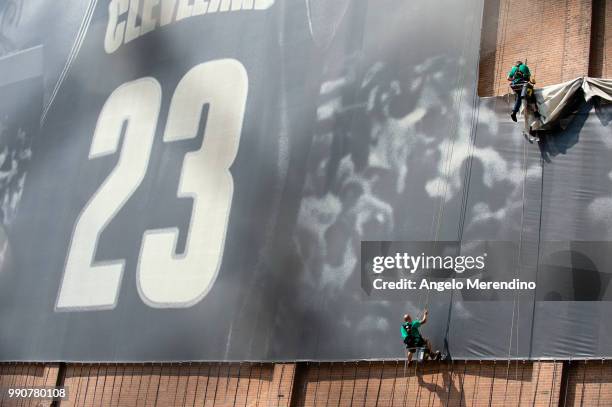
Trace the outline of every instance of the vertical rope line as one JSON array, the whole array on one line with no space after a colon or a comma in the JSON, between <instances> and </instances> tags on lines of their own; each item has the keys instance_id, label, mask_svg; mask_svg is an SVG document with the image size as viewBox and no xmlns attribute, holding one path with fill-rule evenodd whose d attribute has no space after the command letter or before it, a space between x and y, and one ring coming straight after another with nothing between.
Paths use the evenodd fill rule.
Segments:
<instances>
[{"instance_id":1,"label":"vertical rope line","mask_svg":"<svg viewBox=\"0 0 612 407\"><path fill-rule=\"evenodd\" d=\"M217 376L216 376L214 392L213 399L213 405L216 404L216 400L220 375L221 371L221 362L218 362Z\"/></svg>"},{"instance_id":2,"label":"vertical rope line","mask_svg":"<svg viewBox=\"0 0 612 407\"><path fill-rule=\"evenodd\" d=\"M565 391L564 398L563 407L566 407L567 405L567 398L569 383L569 377L571 373L570 368L571 370L571 358L568 362L567 367L568 371L566 375Z\"/></svg>"},{"instance_id":3,"label":"vertical rope line","mask_svg":"<svg viewBox=\"0 0 612 407\"><path fill-rule=\"evenodd\" d=\"M242 362L239 362L239 367L237 377L236 388L232 405L233 406L235 407L237 399L238 391L240 384L241 378L240 373L242 369Z\"/></svg>"},{"instance_id":4,"label":"vertical rope line","mask_svg":"<svg viewBox=\"0 0 612 407\"><path fill-rule=\"evenodd\" d=\"M32 366L30 363L24 362L27 367L25 377L25 381L22 387L30 387L29 384L30 377L31 375L30 370ZM17 405L19 406L23 405L26 401L25 397L24 399L18 399L17 401Z\"/></svg>"},{"instance_id":5,"label":"vertical rope line","mask_svg":"<svg viewBox=\"0 0 612 407\"><path fill-rule=\"evenodd\" d=\"M28 366L28 373L26 377L26 383L25 387L30 388L35 386L37 370L37 363L29 363ZM23 406L26 406L30 404L31 400L27 399L23 399ZM30 371L31 368L31 373Z\"/></svg>"},{"instance_id":6,"label":"vertical rope line","mask_svg":"<svg viewBox=\"0 0 612 407\"><path fill-rule=\"evenodd\" d=\"M490 387L489 402L488 406L491 407L492 403L493 393L493 388L496 375L496 361L494 361L493 364L493 375Z\"/></svg>"},{"instance_id":7,"label":"vertical rope line","mask_svg":"<svg viewBox=\"0 0 612 407\"><path fill-rule=\"evenodd\" d=\"M172 406L176 405L176 400L178 393L178 387L181 376L182 365L183 366L182 362L177 363L176 379L175 392L173 397L173 401ZM169 378L169 384L172 377L172 371Z\"/></svg>"},{"instance_id":8,"label":"vertical rope line","mask_svg":"<svg viewBox=\"0 0 612 407\"><path fill-rule=\"evenodd\" d=\"M104 402L104 393L106 388L106 384L108 372L108 368L109 364L107 363L105 364L104 365L104 376L103 383L101 391L100 402L100 406L102 406Z\"/></svg>"},{"instance_id":9,"label":"vertical rope line","mask_svg":"<svg viewBox=\"0 0 612 407\"><path fill-rule=\"evenodd\" d=\"M207 394L208 386L210 383L210 376L212 369L212 363L207 363L206 381L206 385L204 391L202 405L202 407L204 407L204 406L206 402L206 398ZM195 398L194 400L194 407L195 405ZM260 373L261 375L261 370ZM258 398L257 401L258 403Z\"/></svg>"},{"instance_id":10,"label":"vertical rope line","mask_svg":"<svg viewBox=\"0 0 612 407\"><path fill-rule=\"evenodd\" d=\"M251 363L249 363L249 373L248 377L247 386L245 397L245 407L248 403L249 394L250 390L250 387L252 375L252 370L253 364Z\"/></svg>"},{"instance_id":11,"label":"vertical rope line","mask_svg":"<svg viewBox=\"0 0 612 407\"><path fill-rule=\"evenodd\" d=\"M25 385L28 389L29 388L36 386L36 382L38 367L39 363L32 363L30 367L32 368L32 373L28 375L28 382L29 380L29 376L31 376L31 383ZM26 406L30 404L32 400L30 399L24 399L24 406Z\"/></svg>"},{"instance_id":12,"label":"vertical rope line","mask_svg":"<svg viewBox=\"0 0 612 407\"><path fill-rule=\"evenodd\" d=\"M520 278L522 267L522 249L524 225L525 203L526 182L527 168L527 159L526 144L522 142L523 146L523 158L522 162L523 172L522 199L522 205L518 253L517 265L515 275L516 279ZM509 382L509 375L511 363L511 354L514 330L515 318L515 311L520 310L520 302L519 291L515 290L512 313L511 326L509 337L508 355L504 399L504 405L505 405L507 397ZM519 327L520 321L517 317L516 354L518 358L519 350ZM516 375L518 378L518 360L517 358L516 369Z\"/></svg>"},{"instance_id":13,"label":"vertical rope line","mask_svg":"<svg viewBox=\"0 0 612 407\"><path fill-rule=\"evenodd\" d=\"M409 388L410 381L409 383L410 375L410 369L406 375L406 366L407 360L405 360L404 371L404 376L406 376L406 384L404 389L403 402L403 406L405 406L406 405L407 395Z\"/></svg>"},{"instance_id":14,"label":"vertical rope line","mask_svg":"<svg viewBox=\"0 0 612 407\"><path fill-rule=\"evenodd\" d=\"M333 362L332 364L330 361L329 366L329 370L328 374L329 386L327 393L326 402L325 406L328 406L329 404L329 399L331 391L332 379Z\"/></svg>"},{"instance_id":15,"label":"vertical rope line","mask_svg":"<svg viewBox=\"0 0 612 407\"><path fill-rule=\"evenodd\" d=\"M587 360L584 361L583 372L582 384L581 393L581 400L580 407L583 407L585 391L585 382L587 367Z\"/></svg>"},{"instance_id":16,"label":"vertical rope line","mask_svg":"<svg viewBox=\"0 0 612 407\"><path fill-rule=\"evenodd\" d=\"M75 406L76 406L80 405L79 401L81 397L81 383L83 379L84 371L83 373L84 366L83 368L84 364L83 363L79 363L79 378L77 384L77 393L76 391L74 402Z\"/></svg>"},{"instance_id":17,"label":"vertical rope line","mask_svg":"<svg viewBox=\"0 0 612 407\"><path fill-rule=\"evenodd\" d=\"M540 209L538 231L537 255L536 264L536 274L535 272L536 284L538 279L540 258L541 245L542 229L543 207L544 174L544 160L543 156L540 160L541 168L540 196ZM535 318L536 311L537 291L537 284L534 293L530 335L529 359L532 359L533 343L533 337Z\"/></svg>"},{"instance_id":18,"label":"vertical rope line","mask_svg":"<svg viewBox=\"0 0 612 407\"><path fill-rule=\"evenodd\" d=\"M284 374L285 364L282 364L281 367L281 373L277 389L275 396L274 394L276 401L274 402L278 403L278 399L280 394L280 390L283 379Z\"/></svg>"},{"instance_id":19,"label":"vertical rope line","mask_svg":"<svg viewBox=\"0 0 612 407\"><path fill-rule=\"evenodd\" d=\"M515 308L515 301L513 304L512 321L510 333L509 344L508 357L507 361L506 380L505 386L504 399L503 404L505 405L506 401L506 397L508 389L509 379L509 373L511 362L510 356L512 343L513 328L514 324Z\"/></svg>"},{"instance_id":20,"label":"vertical rope line","mask_svg":"<svg viewBox=\"0 0 612 407\"><path fill-rule=\"evenodd\" d=\"M117 376L117 364L112 364L108 366L112 366L114 367L113 380L113 384L111 388L111 392L109 402L109 406L110 404L111 406L114 393L116 380Z\"/></svg>"},{"instance_id":21,"label":"vertical rope line","mask_svg":"<svg viewBox=\"0 0 612 407\"><path fill-rule=\"evenodd\" d=\"M418 384L418 370L420 363L415 362L414 377L416 379L416 383L414 384ZM418 400L418 397L420 397L421 386L418 386L417 390L417 394L415 396L415 407ZM424 369L425 368L421 366L421 370L423 371ZM422 371L421 374L422 376Z\"/></svg>"},{"instance_id":22,"label":"vertical rope line","mask_svg":"<svg viewBox=\"0 0 612 407\"><path fill-rule=\"evenodd\" d=\"M127 367L126 365L122 365L121 382L119 388L118 398L117 405L120 405L120 402L122 393L123 383L125 379L125 375Z\"/></svg>"},{"instance_id":23,"label":"vertical rope line","mask_svg":"<svg viewBox=\"0 0 612 407\"><path fill-rule=\"evenodd\" d=\"M603 381L603 374L604 368L603 370L604 364L604 359L601 359L600 373L599 378L598 399L597 405L598 407L600 406L601 394L601 389Z\"/></svg>"},{"instance_id":24,"label":"vertical rope line","mask_svg":"<svg viewBox=\"0 0 612 407\"><path fill-rule=\"evenodd\" d=\"M371 366L371 361L368 361L368 371L366 381L366 386L364 394L363 407L365 407L368 394L369 382L370 378Z\"/></svg>"},{"instance_id":25,"label":"vertical rope line","mask_svg":"<svg viewBox=\"0 0 612 407\"><path fill-rule=\"evenodd\" d=\"M344 374L345 362L342 363L341 378L341 384L339 394L338 402L337 407L339 407L341 402L343 392L344 378Z\"/></svg>"},{"instance_id":26,"label":"vertical rope line","mask_svg":"<svg viewBox=\"0 0 612 407\"><path fill-rule=\"evenodd\" d=\"M50 373L50 370L52 370L43 364L43 368L45 373L42 386L46 387L47 386Z\"/></svg>"},{"instance_id":27,"label":"vertical rope line","mask_svg":"<svg viewBox=\"0 0 612 407\"><path fill-rule=\"evenodd\" d=\"M553 375L551 383L551 388L549 400L549 407L553 406L552 405L552 396L554 392L555 384L557 369L557 364L555 360L553 360L554 366Z\"/></svg>"},{"instance_id":28,"label":"vertical rope line","mask_svg":"<svg viewBox=\"0 0 612 407\"><path fill-rule=\"evenodd\" d=\"M313 405L316 406L317 397L320 378L321 363L319 360L317 367L317 373L315 381L315 389L313 401Z\"/></svg>"},{"instance_id":29,"label":"vertical rope line","mask_svg":"<svg viewBox=\"0 0 612 407\"><path fill-rule=\"evenodd\" d=\"M92 398L92 404L90 405L94 405L97 392L98 382L100 375L100 370L101 364L97 364L97 370L95 380L94 388L94 392Z\"/></svg>"},{"instance_id":30,"label":"vertical rope line","mask_svg":"<svg viewBox=\"0 0 612 407\"><path fill-rule=\"evenodd\" d=\"M460 382L461 383L461 387L459 400L459 404L461 407L462 402L464 399L464 392L465 376L467 368L467 360L464 360L464 368Z\"/></svg>"},{"instance_id":31,"label":"vertical rope line","mask_svg":"<svg viewBox=\"0 0 612 407\"><path fill-rule=\"evenodd\" d=\"M395 389L397 376L397 372L399 365L399 360L396 360L395 366L394 377L393 376L392 390L390 404L390 406L393 406L394 401Z\"/></svg>"},{"instance_id":32,"label":"vertical rope line","mask_svg":"<svg viewBox=\"0 0 612 407\"><path fill-rule=\"evenodd\" d=\"M8 372L10 368L10 363L4 363L0 365L1 366L0 381L0 387L7 387L9 386L5 386L5 381L10 381L10 378ZM0 405L2 405L2 401L4 400L4 396L5 392L3 391L0 395Z\"/></svg>"},{"instance_id":33,"label":"vertical rope line","mask_svg":"<svg viewBox=\"0 0 612 407\"><path fill-rule=\"evenodd\" d=\"M22 364L18 362L15 362L14 374L12 378L11 379L11 383L10 387L14 388L18 386L18 379L21 374L22 370ZM19 374L18 372L19 370Z\"/></svg>"},{"instance_id":34,"label":"vertical rope line","mask_svg":"<svg viewBox=\"0 0 612 407\"><path fill-rule=\"evenodd\" d=\"M438 367L436 371L436 377L434 380L434 386L438 388L438 380L440 377L440 366L443 364L439 360L435 362L437 363ZM429 397L427 397L427 407L428 407L434 403L435 399L434 393L435 392L431 391L429 393Z\"/></svg>"},{"instance_id":35,"label":"vertical rope line","mask_svg":"<svg viewBox=\"0 0 612 407\"><path fill-rule=\"evenodd\" d=\"M358 364L359 363L355 362L355 370L353 380L353 386L351 396L351 400L350 404L352 407L353 403L354 395L356 384L357 374Z\"/></svg>"},{"instance_id":36,"label":"vertical rope line","mask_svg":"<svg viewBox=\"0 0 612 407\"><path fill-rule=\"evenodd\" d=\"M136 398L136 404L137 406L140 397L140 393L142 386L142 379L144 375L145 370L144 368L145 366L144 361L141 365L141 369L138 375L138 388ZM95 400L95 395L94 398Z\"/></svg>"},{"instance_id":37,"label":"vertical rope line","mask_svg":"<svg viewBox=\"0 0 612 407\"><path fill-rule=\"evenodd\" d=\"M29 380L31 375L30 371L31 367L31 364L27 362L24 362L24 366L26 367L26 371L24 376L24 381L20 387L25 387L27 388L29 384ZM25 398L23 399L18 399L17 401L17 405L20 406L24 404L26 399Z\"/></svg>"},{"instance_id":38,"label":"vertical rope line","mask_svg":"<svg viewBox=\"0 0 612 407\"><path fill-rule=\"evenodd\" d=\"M25 379L25 383L22 387L28 388L32 386L30 383L30 379L34 377L35 377L36 369L34 364L26 362L27 369ZM19 406L24 405L29 401L25 398L23 398L17 401ZM34 368L34 373L30 373L32 368Z\"/></svg>"},{"instance_id":39,"label":"vertical rope line","mask_svg":"<svg viewBox=\"0 0 612 407\"><path fill-rule=\"evenodd\" d=\"M479 386L478 388L479 380L481 375L482 367L482 361L479 361L479 367L478 374L476 377L474 384L473 395L472 400L471 407L474 407L474 404L478 394L478 392Z\"/></svg>"},{"instance_id":40,"label":"vertical rope line","mask_svg":"<svg viewBox=\"0 0 612 407\"><path fill-rule=\"evenodd\" d=\"M446 390L446 398L445 407L448 407L450 399L450 395L452 386L453 385L454 365L454 360L451 360L451 369L449 377L449 382L448 386Z\"/></svg>"},{"instance_id":41,"label":"vertical rope line","mask_svg":"<svg viewBox=\"0 0 612 407\"><path fill-rule=\"evenodd\" d=\"M17 367L16 362L13 367L13 372L12 374L8 374L6 375L10 377L7 379L8 385L6 386L10 388L13 387L12 382L15 376L16 369ZM5 392L3 392L0 396L0 405L5 399ZM12 364L9 364L9 368L10 370L10 365Z\"/></svg>"},{"instance_id":42,"label":"vertical rope line","mask_svg":"<svg viewBox=\"0 0 612 407\"><path fill-rule=\"evenodd\" d=\"M384 370L385 364L384 366L385 361L383 359L382 363L381 374L380 374L378 390L377 391L376 401L375 406L377 407L379 403L380 391L381 391L382 383L384 375Z\"/></svg>"},{"instance_id":43,"label":"vertical rope line","mask_svg":"<svg viewBox=\"0 0 612 407\"><path fill-rule=\"evenodd\" d=\"M131 388L134 381L135 375L135 371L136 367L134 364L130 364L129 367L130 367L129 382L129 386L126 391L127 391L126 397L127 395L129 399L129 397Z\"/></svg>"},{"instance_id":44,"label":"vertical rope line","mask_svg":"<svg viewBox=\"0 0 612 407\"><path fill-rule=\"evenodd\" d=\"M456 71L456 80L455 84L458 91L453 95L452 106L454 114L450 123L450 127L452 134L450 141L445 149L444 166L444 182L443 189L444 191L440 200L440 207L438 211L437 223L433 241L438 241L440 230L442 226L442 220L444 216L444 210L446 202L446 197L448 189L448 180L451 169L455 143L458 137L458 125L461 119L460 106L463 99L464 90L465 74L461 68L459 62ZM467 45L471 40L473 30L468 30L464 37L462 38L460 63L465 59Z\"/></svg>"},{"instance_id":45,"label":"vertical rope line","mask_svg":"<svg viewBox=\"0 0 612 407\"><path fill-rule=\"evenodd\" d=\"M21 374L21 373L23 370L22 366L26 366L17 362L15 364L14 375L11 387L17 387L18 385L18 379ZM17 371L19 370L19 374Z\"/></svg>"},{"instance_id":46,"label":"vertical rope line","mask_svg":"<svg viewBox=\"0 0 612 407\"><path fill-rule=\"evenodd\" d=\"M89 363L91 364L88 364L88 369L87 380L85 389L85 393L83 401L83 403L86 403L88 394L89 394L89 382L91 378L92 380L92 372L93 364ZM97 375L96 378L97 380Z\"/></svg>"},{"instance_id":47,"label":"vertical rope line","mask_svg":"<svg viewBox=\"0 0 612 407\"><path fill-rule=\"evenodd\" d=\"M14 376L12 382L13 383L9 386L15 388L20 386L19 379L22 375L23 369L24 371L25 364L21 362L15 362Z\"/></svg>"},{"instance_id":48,"label":"vertical rope line","mask_svg":"<svg viewBox=\"0 0 612 407\"><path fill-rule=\"evenodd\" d=\"M187 376L187 379L183 395L182 407L186 405L186 399L189 387L190 380L192 375L193 364L190 360Z\"/></svg>"},{"instance_id":49,"label":"vertical rope line","mask_svg":"<svg viewBox=\"0 0 612 407\"><path fill-rule=\"evenodd\" d=\"M229 390L230 377L231 375L232 363L229 363L228 366L224 392L223 399L223 403L226 404L227 402L227 398Z\"/></svg>"},{"instance_id":50,"label":"vertical rope line","mask_svg":"<svg viewBox=\"0 0 612 407\"><path fill-rule=\"evenodd\" d=\"M201 371L203 363L199 361L198 366L198 367L196 375L197 379L196 380L196 386L194 390L194 397L192 405L192 407L195 407L196 399L197 401L198 391L199 387L201 378Z\"/></svg>"},{"instance_id":51,"label":"vertical rope line","mask_svg":"<svg viewBox=\"0 0 612 407\"><path fill-rule=\"evenodd\" d=\"M153 374L153 363L149 366L145 363L143 363L143 375L146 371L146 374L148 377L147 383L144 392L144 405L145 407L148 405L147 402L149 394L150 385ZM105 377L105 381L104 385L106 385L106 379Z\"/></svg>"},{"instance_id":52,"label":"vertical rope line","mask_svg":"<svg viewBox=\"0 0 612 407\"><path fill-rule=\"evenodd\" d=\"M474 152L479 121L479 113L480 105L477 91L475 91L472 103L472 114L470 126L471 131L467 155L468 158L466 163L463 184L463 192L460 213L460 217L458 225L457 241L462 242L464 231L467 213L467 208L469 201L469 194L471 177L471 173L473 165L474 156Z\"/></svg>"},{"instance_id":53,"label":"vertical rope line","mask_svg":"<svg viewBox=\"0 0 612 407\"><path fill-rule=\"evenodd\" d=\"M81 386L81 382L83 370L83 363L79 364L79 369L77 385L77 390L75 396L75 406L77 406L80 404L78 403L79 399ZM76 372L76 368L74 368L75 374Z\"/></svg>"},{"instance_id":54,"label":"vertical rope line","mask_svg":"<svg viewBox=\"0 0 612 407\"><path fill-rule=\"evenodd\" d=\"M521 375L521 379L519 389L519 395L517 399L517 406L521 405L520 404L520 400L522 399L523 385L523 380L525 368L525 361L523 360L522 364ZM533 367L533 362L532 365Z\"/></svg>"},{"instance_id":55,"label":"vertical rope line","mask_svg":"<svg viewBox=\"0 0 612 407\"><path fill-rule=\"evenodd\" d=\"M163 373L164 365L160 363L160 367L158 380L156 392L155 397L155 407L156 407L159 400L159 391L161 383L161 381Z\"/></svg>"},{"instance_id":56,"label":"vertical rope line","mask_svg":"<svg viewBox=\"0 0 612 407\"><path fill-rule=\"evenodd\" d=\"M532 407L536 407L535 406L539 384L540 377L542 364L541 362L538 362L538 374L536 380L536 385L534 391L534 393L532 403Z\"/></svg>"}]
</instances>

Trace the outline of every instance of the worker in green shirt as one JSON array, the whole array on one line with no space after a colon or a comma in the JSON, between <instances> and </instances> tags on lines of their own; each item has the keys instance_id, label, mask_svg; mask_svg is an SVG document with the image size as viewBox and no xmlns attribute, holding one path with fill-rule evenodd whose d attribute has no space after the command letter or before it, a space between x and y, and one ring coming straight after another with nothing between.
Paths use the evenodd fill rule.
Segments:
<instances>
[{"instance_id":1,"label":"worker in green shirt","mask_svg":"<svg viewBox=\"0 0 612 407\"><path fill-rule=\"evenodd\" d=\"M511 69L508 74L507 80L511 82L511 86L516 94L516 99L514 107L511 114L511 118L515 123L517 120L516 115L520 109L523 100L526 96L527 88L531 77L531 73L527 65L519 60Z\"/></svg>"},{"instance_id":2,"label":"worker in green shirt","mask_svg":"<svg viewBox=\"0 0 612 407\"><path fill-rule=\"evenodd\" d=\"M420 333L419 328L427 322L428 314L427 308L424 312L423 317L419 320L413 320L409 314L405 314L403 318L404 321L401 326L401 334L408 353L408 362L411 362L413 354L416 350L416 348L425 348L427 356L436 360L440 359L440 351L433 352L431 344L429 341L424 339Z\"/></svg>"}]
</instances>

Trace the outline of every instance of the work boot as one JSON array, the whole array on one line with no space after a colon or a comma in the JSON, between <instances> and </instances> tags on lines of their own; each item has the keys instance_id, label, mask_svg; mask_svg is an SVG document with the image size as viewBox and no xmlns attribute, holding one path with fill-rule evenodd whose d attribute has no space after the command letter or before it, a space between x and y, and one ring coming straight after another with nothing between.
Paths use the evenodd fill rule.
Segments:
<instances>
[{"instance_id":1,"label":"work boot","mask_svg":"<svg viewBox=\"0 0 612 407\"><path fill-rule=\"evenodd\" d=\"M510 116L511 116L511 119L515 122L517 122L517 119L516 112L512 112Z\"/></svg>"},{"instance_id":2,"label":"work boot","mask_svg":"<svg viewBox=\"0 0 612 407\"><path fill-rule=\"evenodd\" d=\"M442 360L441 359L441 353L438 349L438 351L434 352L433 356L433 360L436 361Z\"/></svg>"}]
</instances>

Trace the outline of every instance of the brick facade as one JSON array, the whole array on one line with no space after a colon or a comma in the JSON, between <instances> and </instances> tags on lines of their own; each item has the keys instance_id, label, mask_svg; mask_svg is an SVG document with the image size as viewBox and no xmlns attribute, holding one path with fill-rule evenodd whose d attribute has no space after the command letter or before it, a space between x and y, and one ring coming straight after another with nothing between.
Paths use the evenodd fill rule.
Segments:
<instances>
[{"instance_id":1,"label":"brick facade","mask_svg":"<svg viewBox=\"0 0 612 407\"><path fill-rule=\"evenodd\" d=\"M483 361L428 362L418 365L405 366L403 361L389 361L318 363L199 363L165 364L72 364L67 365L10 363L0 364L0 387L52 386L59 382L68 387L70 400L59 402L58 406L242 406L298 407L321 406L517 406L565 406L612 406L612 361L604 360L567 362ZM0 406L32 405L37 406L50 406L52 401L20 402L10 400L0 397Z\"/></svg>"},{"instance_id":2,"label":"brick facade","mask_svg":"<svg viewBox=\"0 0 612 407\"><path fill-rule=\"evenodd\" d=\"M593 11L589 71L589 75L595 77L603 77L608 78L612 77L612 0L593 0Z\"/></svg>"},{"instance_id":3,"label":"brick facade","mask_svg":"<svg viewBox=\"0 0 612 407\"><path fill-rule=\"evenodd\" d=\"M480 96L502 95L508 92L506 77L507 73L516 60L526 60L537 82L537 87L559 83L583 76L609 77L612 72L612 64L609 55L612 50L612 0L543 0L536 2L525 0L486 0L485 5L481 41L480 77L478 87Z\"/></svg>"}]
</instances>

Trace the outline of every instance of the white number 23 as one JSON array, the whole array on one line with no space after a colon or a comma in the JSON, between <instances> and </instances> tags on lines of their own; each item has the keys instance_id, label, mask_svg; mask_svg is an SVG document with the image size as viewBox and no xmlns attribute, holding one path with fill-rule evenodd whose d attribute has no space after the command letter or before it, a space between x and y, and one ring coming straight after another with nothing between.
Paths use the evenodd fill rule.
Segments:
<instances>
[{"instance_id":1,"label":"white number 23","mask_svg":"<svg viewBox=\"0 0 612 407\"><path fill-rule=\"evenodd\" d=\"M168 308L188 307L198 302L207 294L215 280L220 267L233 192L233 180L229 169L237 154L242 127L248 88L247 74L242 64L232 58L200 64L188 71L178 84L171 100L163 139L165 143L196 138L204 104L210 105L201 149L185 154L176 196L193 198L193 206L184 254L175 254L179 228L146 231L143 237L136 275L139 294L144 302L153 307ZM64 273L55 309L64 311L114 308L117 302L125 265L124 259L95 263L95 254L100 235L142 182L147 171L161 104L161 87L156 79L142 78L125 84L116 89L107 100L99 116L89 154L90 159L117 153L123 127L125 132L117 165L87 203L77 218L67 256Z\"/></svg>"}]
</instances>

